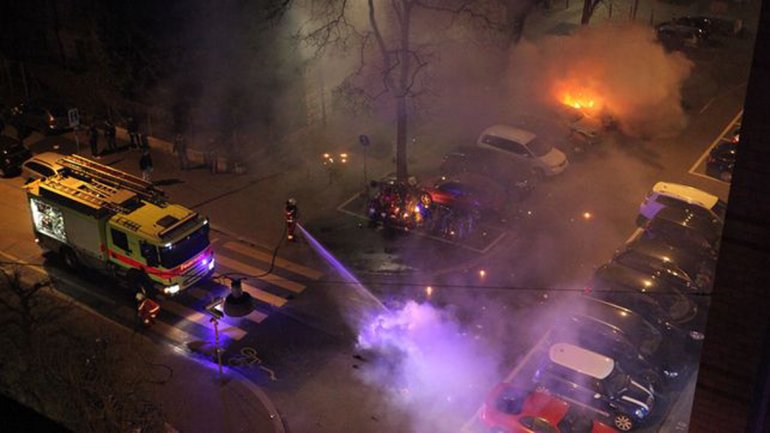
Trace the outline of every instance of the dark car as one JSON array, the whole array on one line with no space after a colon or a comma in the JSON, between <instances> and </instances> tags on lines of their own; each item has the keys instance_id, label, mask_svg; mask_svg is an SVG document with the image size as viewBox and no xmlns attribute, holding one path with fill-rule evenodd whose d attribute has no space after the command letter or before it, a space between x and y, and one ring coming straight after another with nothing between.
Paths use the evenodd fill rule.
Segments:
<instances>
[{"instance_id":1,"label":"dark car","mask_svg":"<svg viewBox=\"0 0 770 433\"><path fill-rule=\"evenodd\" d=\"M707 38L707 34L702 30L694 26L675 23L671 22L667 22L657 26L656 30L658 39L667 49L697 48L703 45Z\"/></svg>"},{"instance_id":2,"label":"dark car","mask_svg":"<svg viewBox=\"0 0 770 433\"><path fill-rule=\"evenodd\" d=\"M736 158L737 147L737 141L731 141L727 142L721 142L711 150L706 161L706 173L710 176L717 178L726 182L731 182Z\"/></svg>"},{"instance_id":3,"label":"dark car","mask_svg":"<svg viewBox=\"0 0 770 433\"><path fill-rule=\"evenodd\" d=\"M9 137L0 135L0 177L14 176L21 172L21 165L32 156L32 154L29 149L24 146L20 141Z\"/></svg>"},{"instance_id":4,"label":"dark car","mask_svg":"<svg viewBox=\"0 0 770 433\"><path fill-rule=\"evenodd\" d=\"M612 261L641 270L650 269L655 269L659 277L669 280L676 284L685 285L692 289L705 292L711 292L713 285L716 261L713 255L698 253L699 251L677 248L659 239L646 239L642 237L625 244L616 253Z\"/></svg>"},{"instance_id":5,"label":"dark car","mask_svg":"<svg viewBox=\"0 0 770 433\"><path fill-rule=\"evenodd\" d=\"M604 355L567 343L554 343L541 359L533 376L533 381L537 389L544 389L573 402L579 402L600 416L610 419L618 430L629 431L648 421L655 406L654 388L643 380L628 374L618 362Z\"/></svg>"},{"instance_id":6,"label":"dark car","mask_svg":"<svg viewBox=\"0 0 770 433\"><path fill-rule=\"evenodd\" d=\"M657 389L665 384L670 384L682 378L688 369L687 361L696 358L699 349L694 341L687 341L681 334L669 332L666 328L651 323L638 314L626 308L588 296L571 299L568 308L556 323L549 336L549 341L555 343L560 341L569 342L612 358L621 364L626 371L649 382Z\"/></svg>"},{"instance_id":7,"label":"dark car","mask_svg":"<svg viewBox=\"0 0 770 433\"><path fill-rule=\"evenodd\" d=\"M59 103L29 102L25 102L10 109L10 117L9 122L15 126L18 130L36 130L44 134L51 134L64 132L70 129L68 113L72 107Z\"/></svg>"},{"instance_id":8,"label":"dark car","mask_svg":"<svg viewBox=\"0 0 770 433\"><path fill-rule=\"evenodd\" d=\"M677 247L693 249L699 251L711 249L714 255L718 252L722 229L722 222L715 217L700 213L696 213L689 209L669 207L660 210L653 219L644 224L642 238L662 240Z\"/></svg>"},{"instance_id":9,"label":"dark car","mask_svg":"<svg viewBox=\"0 0 770 433\"><path fill-rule=\"evenodd\" d=\"M701 318L700 309L696 299L705 301L705 297L697 297L693 294L687 294L677 287L643 272L614 263L608 263L597 269L585 290L593 296L627 308L641 315L650 321L655 323L668 322L679 325L686 324L695 326L696 317Z\"/></svg>"},{"instance_id":10,"label":"dark car","mask_svg":"<svg viewBox=\"0 0 770 433\"><path fill-rule=\"evenodd\" d=\"M511 201L518 202L529 196L535 187L535 179L529 164L500 157L493 152L482 148L462 147L457 151L444 155L440 169L441 175L450 176L465 173L472 173L487 177L496 183L502 186Z\"/></svg>"}]
</instances>

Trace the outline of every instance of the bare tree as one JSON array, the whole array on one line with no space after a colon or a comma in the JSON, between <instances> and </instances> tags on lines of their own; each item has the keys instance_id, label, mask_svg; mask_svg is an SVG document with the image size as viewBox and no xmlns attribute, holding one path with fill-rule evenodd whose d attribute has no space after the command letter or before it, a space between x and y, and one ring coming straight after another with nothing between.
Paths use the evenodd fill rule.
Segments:
<instances>
[{"instance_id":1,"label":"bare tree","mask_svg":"<svg viewBox=\"0 0 770 433\"><path fill-rule=\"evenodd\" d=\"M583 10L581 17L581 25L585 25L589 24L590 19L592 16L596 8L603 0L584 0Z\"/></svg>"},{"instance_id":2,"label":"bare tree","mask_svg":"<svg viewBox=\"0 0 770 433\"><path fill-rule=\"evenodd\" d=\"M356 19L354 7L360 5L346 0L311 1L312 16L309 31L301 32L299 36L319 53L331 48L340 48L344 50L358 50L358 64L354 72L342 83L341 88L350 100L370 102L386 95L394 101L396 132L396 159L397 177L402 180L407 179L407 138L410 114L408 102L430 90L427 76L430 62L434 58L431 45L422 37L418 39L416 35L428 34L438 26L467 25L483 32L503 33L509 30L505 17L505 8L510 4L511 0L410 0L366 1L365 19Z\"/></svg>"}]
</instances>

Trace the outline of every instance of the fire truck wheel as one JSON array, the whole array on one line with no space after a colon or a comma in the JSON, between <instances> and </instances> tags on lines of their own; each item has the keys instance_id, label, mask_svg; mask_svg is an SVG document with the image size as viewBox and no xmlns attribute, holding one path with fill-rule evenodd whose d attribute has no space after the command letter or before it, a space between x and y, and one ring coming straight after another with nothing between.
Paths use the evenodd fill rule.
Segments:
<instances>
[{"instance_id":1,"label":"fire truck wheel","mask_svg":"<svg viewBox=\"0 0 770 433\"><path fill-rule=\"evenodd\" d=\"M133 293L137 293L142 292L149 296L154 295L154 287L149 277L145 274L136 270L132 270L128 272L126 277L128 282L129 287Z\"/></svg>"},{"instance_id":2,"label":"fire truck wheel","mask_svg":"<svg viewBox=\"0 0 770 433\"><path fill-rule=\"evenodd\" d=\"M80 267L80 263L78 258L76 254L72 249L67 247L63 247L60 251L62 258L64 263L67 268L73 271L77 271Z\"/></svg>"}]
</instances>

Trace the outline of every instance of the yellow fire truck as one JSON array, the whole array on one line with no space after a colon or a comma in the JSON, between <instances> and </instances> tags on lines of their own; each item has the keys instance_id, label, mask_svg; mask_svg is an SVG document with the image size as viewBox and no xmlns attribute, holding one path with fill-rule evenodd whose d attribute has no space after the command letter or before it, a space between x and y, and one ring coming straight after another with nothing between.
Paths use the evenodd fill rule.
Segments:
<instances>
[{"instance_id":1,"label":"yellow fire truck","mask_svg":"<svg viewBox=\"0 0 770 433\"><path fill-rule=\"evenodd\" d=\"M154 290L166 295L172 295L210 276L214 272L215 261L209 238L208 220L203 216L182 206L169 203L164 192L140 178L76 155L70 155L57 162L65 168L58 174L26 185L28 199L36 240L42 248L59 254L69 269L91 268L118 278L124 278L133 289Z\"/></svg>"}]
</instances>

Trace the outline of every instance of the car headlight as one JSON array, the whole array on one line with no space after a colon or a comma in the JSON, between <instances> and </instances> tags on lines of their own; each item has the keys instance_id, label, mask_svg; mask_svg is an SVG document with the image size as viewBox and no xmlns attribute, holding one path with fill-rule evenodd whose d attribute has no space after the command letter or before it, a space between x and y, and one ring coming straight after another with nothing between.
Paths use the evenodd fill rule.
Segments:
<instances>
[{"instance_id":1,"label":"car headlight","mask_svg":"<svg viewBox=\"0 0 770 433\"><path fill-rule=\"evenodd\" d=\"M646 410L642 408L639 408L634 411L634 415L638 418L643 418L647 415L647 411Z\"/></svg>"},{"instance_id":2,"label":"car headlight","mask_svg":"<svg viewBox=\"0 0 770 433\"><path fill-rule=\"evenodd\" d=\"M164 293L170 295L172 295L180 291L180 287L179 284L173 284L175 285L168 286L163 289Z\"/></svg>"}]
</instances>

